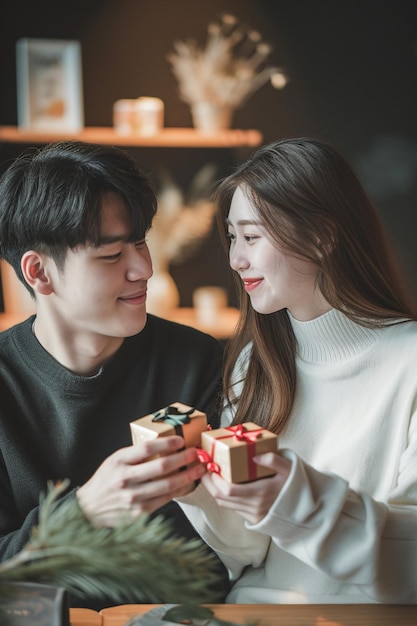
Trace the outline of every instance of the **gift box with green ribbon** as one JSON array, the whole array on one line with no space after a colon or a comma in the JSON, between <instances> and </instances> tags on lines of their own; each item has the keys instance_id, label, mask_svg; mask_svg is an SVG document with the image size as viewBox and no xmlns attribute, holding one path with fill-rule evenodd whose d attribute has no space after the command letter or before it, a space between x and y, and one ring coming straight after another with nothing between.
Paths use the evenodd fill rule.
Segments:
<instances>
[{"instance_id":1,"label":"gift box with green ribbon","mask_svg":"<svg viewBox=\"0 0 417 626\"><path fill-rule=\"evenodd\" d=\"M146 440L153 439L158 437L178 434L184 438L185 443L185 447L201 446L201 433L207 429L207 419L206 414L194 408L179 402L174 402L168 406L134 421L130 423L131 436L134 444Z\"/></svg>"},{"instance_id":2,"label":"gift box with green ribbon","mask_svg":"<svg viewBox=\"0 0 417 626\"><path fill-rule=\"evenodd\" d=\"M229 482L234 483L248 482L275 474L268 468L257 464L253 461L253 457L261 453L277 451L277 435L250 422L233 426L211 430L201 433L201 448L199 452L199 460L206 464L207 470L217 473Z\"/></svg>"}]
</instances>

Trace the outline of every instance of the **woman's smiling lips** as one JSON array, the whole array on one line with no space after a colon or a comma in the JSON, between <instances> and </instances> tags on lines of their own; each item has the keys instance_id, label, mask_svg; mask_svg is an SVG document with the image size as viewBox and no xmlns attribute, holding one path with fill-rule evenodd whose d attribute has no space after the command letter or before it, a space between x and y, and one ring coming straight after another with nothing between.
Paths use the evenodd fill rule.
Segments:
<instances>
[{"instance_id":1,"label":"woman's smiling lips","mask_svg":"<svg viewBox=\"0 0 417 626\"><path fill-rule=\"evenodd\" d=\"M242 280L246 291L249 292L253 290L258 286L259 286L263 279L261 278L252 278L254 279L247 278L243 278Z\"/></svg>"}]
</instances>

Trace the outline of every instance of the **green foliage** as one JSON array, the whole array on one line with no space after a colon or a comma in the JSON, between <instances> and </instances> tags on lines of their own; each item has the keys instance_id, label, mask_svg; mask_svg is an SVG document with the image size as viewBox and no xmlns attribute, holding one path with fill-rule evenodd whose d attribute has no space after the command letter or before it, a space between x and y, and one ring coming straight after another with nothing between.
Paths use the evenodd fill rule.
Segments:
<instances>
[{"instance_id":1,"label":"green foliage","mask_svg":"<svg viewBox=\"0 0 417 626\"><path fill-rule=\"evenodd\" d=\"M120 524L113 528L94 528L83 514L75 498L63 499L60 503L57 499L67 486L65 482L58 487L49 484L47 493L40 506L39 523L25 549L7 561L0 564L0 583L13 582L37 582L66 588L73 596L110 599L116 604L126 602L149 603L218 602L220 597L210 588L220 581L216 572L216 559L199 540L188 540L171 537L171 524L161 516L150 519L144 515L135 520L120 520Z\"/></svg>"}]
</instances>

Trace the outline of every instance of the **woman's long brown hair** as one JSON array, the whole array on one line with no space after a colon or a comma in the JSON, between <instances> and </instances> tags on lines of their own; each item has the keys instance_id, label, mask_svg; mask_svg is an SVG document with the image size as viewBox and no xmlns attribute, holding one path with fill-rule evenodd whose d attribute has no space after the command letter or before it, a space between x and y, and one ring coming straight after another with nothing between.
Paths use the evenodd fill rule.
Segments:
<instances>
[{"instance_id":1,"label":"woman's long brown hair","mask_svg":"<svg viewBox=\"0 0 417 626\"><path fill-rule=\"evenodd\" d=\"M328 303L361 325L371 327L407 319L417 320L417 306L406 284L378 214L350 166L340 154L327 144L314 139L301 138L280 141L260 148L219 185L216 195L218 227L225 247L229 248L226 221L234 192L238 186L250 201L267 233L276 244L291 254L311 261L317 268L317 285ZM238 275L234 273L239 298L240 318L235 334L227 344L224 377L224 396L227 403L237 405L234 423L253 421L278 434L283 431L291 413L296 389L296 342L286 310L264 315L256 313ZM235 397L232 384L234 368L240 352L249 342L253 342L241 397Z\"/></svg>"}]
</instances>

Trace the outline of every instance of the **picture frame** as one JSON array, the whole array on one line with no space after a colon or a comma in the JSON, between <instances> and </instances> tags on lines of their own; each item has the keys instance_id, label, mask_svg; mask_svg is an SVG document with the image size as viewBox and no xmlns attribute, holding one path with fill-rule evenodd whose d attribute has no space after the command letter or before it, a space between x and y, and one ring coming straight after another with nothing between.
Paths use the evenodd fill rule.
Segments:
<instances>
[{"instance_id":1,"label":"picture frame","mask_svg":"<svg viewBox=\"0 0 417 626\"><path fill-rule=\"evenodd\" d=\"M23 38L16 41L17 106L18 127L22 129L57 132L77 132L83 128L84 122L81 53L81 43L74 40L63 40Z\"/></svg>"}]
</instances>

